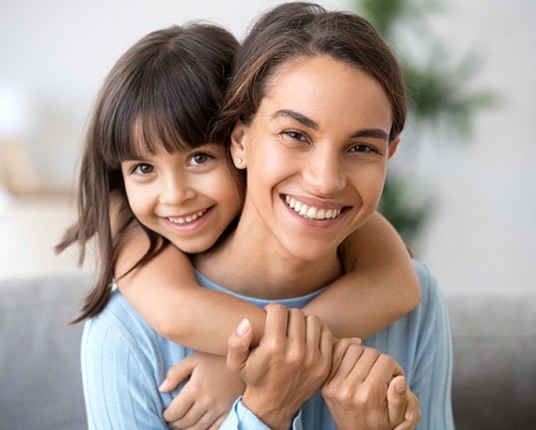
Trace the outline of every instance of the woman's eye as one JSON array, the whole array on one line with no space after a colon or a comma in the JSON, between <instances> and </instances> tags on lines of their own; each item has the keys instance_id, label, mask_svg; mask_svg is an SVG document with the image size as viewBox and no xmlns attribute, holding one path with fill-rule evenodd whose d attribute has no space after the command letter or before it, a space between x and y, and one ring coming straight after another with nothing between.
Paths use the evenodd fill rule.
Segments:
<instances>
[{"instance_id":1,"label":"woman's eye","mask_svg":"<svg viewBox=\"0 0 536 430\"><path fill-rule=\"evenodd\" d=\"M144 163L141 163L136 165L132 171L136 174L141 175L147 175L153 172L154 171L154 167L152 165Z\"/></svg>"},{"instance_id":2,"label":"woman's eye","mask_svg":"<svg viewBox=\"0 0 536 430\"><path fill-rule=\"evenodd\" d=\"M359 145L354 145L354 146L350 148L350 152L359 153L368 153L372 154L377 153L376 149L368 145L358 144Z\"/></svg>"},{"instance_id":3,"label":"woman's eye","mask_svg":"<svg viewBox=\"0 0 536 430\"><path fill-rule=\"evenodd\" d=\"M197 153L192 155L190 159L190 163L193 165L202 165L206 163L211 159L214 158L210 155L205 153Z\"/></svg>"},{"instance_id":4,"label":"woman's eye","mask_svg":"<svg viewBox=\"0 0 536 430\"><path fill-rule=\"evenodd\" d=\"M286 131L282 133L284 134L283 135L295 140L306 142L307 140L307 136L302 133L295 131Z\"/></svg>"}]
</instances>

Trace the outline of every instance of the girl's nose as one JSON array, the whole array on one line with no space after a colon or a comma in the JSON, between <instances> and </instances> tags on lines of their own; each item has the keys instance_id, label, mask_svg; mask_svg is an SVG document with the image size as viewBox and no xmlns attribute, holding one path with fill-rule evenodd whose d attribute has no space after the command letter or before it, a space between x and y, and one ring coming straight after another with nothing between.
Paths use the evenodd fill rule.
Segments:
<instances>
[{"instance_id":1,"label":"girl's nose","mask_svg":"<svg viewBox=\"0 0 536 430\"><path fill-rule=\"evenodd\" d=\"M173 205L179 205L195 197L197 193L193 187L188 182L187 178L180 177L177 175L173 175L164 179L161 184L162 188L160 194L160 201L162 204Z\"/></svg>"},{"instance_id":2,"label":"girl's nose","mask_svg":"<svg viewBox=\"0 0 536 430\"><path fill-rule=\"evenodd\" d=\"M309 191L317 196L326 197L332 196L344 189L346 185L344 170L341 165L338 154L333 151L322 151L318 150L313 152L305 164L305 170L303 176L309 187Z\"/></svg>"}]
</instances>

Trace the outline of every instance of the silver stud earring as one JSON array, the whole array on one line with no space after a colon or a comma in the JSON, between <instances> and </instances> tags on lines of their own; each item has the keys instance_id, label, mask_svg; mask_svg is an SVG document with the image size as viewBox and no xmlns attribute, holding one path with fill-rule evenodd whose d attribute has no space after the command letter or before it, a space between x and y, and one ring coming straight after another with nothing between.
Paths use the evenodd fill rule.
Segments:
<instances>
[{"instance_id":1,"label":"silver stud earring","mask_svg":"<svg viewBox=\"0 0 536 430\"><path fill-rule=\"evenodd\" d=\"M244 161L240 158L237 159L237 164L239 165Z\"/></svg>"}]
</instances>

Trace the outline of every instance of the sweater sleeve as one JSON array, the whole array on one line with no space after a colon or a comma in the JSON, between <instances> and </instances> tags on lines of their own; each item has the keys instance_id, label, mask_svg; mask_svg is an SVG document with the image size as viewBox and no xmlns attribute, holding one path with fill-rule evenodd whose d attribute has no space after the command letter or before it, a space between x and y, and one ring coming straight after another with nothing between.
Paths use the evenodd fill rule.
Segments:
<instances>
[{"instance_id":1,"label":"sweater sleeve","mask_svg":"<svg viewBox=\"0 0 536 430\"><path fill-rule=\"evenodd\" d=\"M270 430L270 428L265 424L250 410L243 404L240 397L235 402L230 413L220 428L220 430ZM301 419L301 409L294 418L290 428L293 430L303 430Z\"/></svg>"},{"instance_id":2,"label":"sweater sleeve","mask_svg":"<svg viewBox=\"0 0 536 430\"><path fill-rule=\"evenodd\" d=\"M151 365L139 353L139 349L132 348L132 341L125 335L129 333L97 316L85 323L81 352L82 366L82 375L89 430L98 429L169 429L162 417L164 406L154 381Z\"/></svg>"}]
</instances>

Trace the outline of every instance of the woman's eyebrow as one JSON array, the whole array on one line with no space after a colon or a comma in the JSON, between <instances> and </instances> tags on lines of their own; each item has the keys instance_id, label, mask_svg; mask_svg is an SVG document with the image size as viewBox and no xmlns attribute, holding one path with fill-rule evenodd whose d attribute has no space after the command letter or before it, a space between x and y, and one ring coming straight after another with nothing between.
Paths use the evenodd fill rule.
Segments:
<instances>
[{"instance_id":1,"label":"woman's eyebrow","mask_svg":"<svg viewBox=\"0 0 536 430\"><path fill-rule=\"evenodd\" d=\"M289 109L281 109L272 114L271 118L276 119L279 117L285 117L290 118L297 121L307 127L317 131L320 127L315 121L300 113ZM375 138L388 141L389 139L389 134L383 130L378 128L373 128L369 129L360 129L355 132L350 136L353 138L366 137Z\"/></svg>"},{"instance_id":2,"label":"woman's eyebrow","mask_svg":"<svg viewBox=\"0 0 536 430\"><path fill-rule=\"evenodd\" d=\"M314 130L319 130L319 126L316 122L300 113L292 110L285 109L281 109L272 114L271 118L276 119L279 117L289 117L297 121L303 125Z\"/></svg>"},{"instance_id":3,"label":"woman's eyebrow","mask_svg":"<svg viewBox=\"0 0 536 430\"><path fill-rule=\"evenodd\" d=\"M371 128L373 129L362 129L358 130L354 133L353 133L351 137L355 138L362 137L366 137L375 138L388 141L389 139L389 134L383 130L381 129L375 128Z\"/></svg>"}]
</instances>

